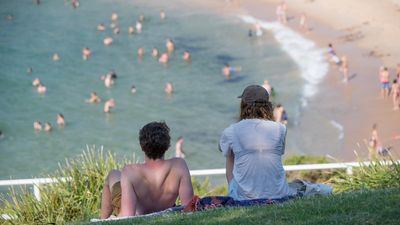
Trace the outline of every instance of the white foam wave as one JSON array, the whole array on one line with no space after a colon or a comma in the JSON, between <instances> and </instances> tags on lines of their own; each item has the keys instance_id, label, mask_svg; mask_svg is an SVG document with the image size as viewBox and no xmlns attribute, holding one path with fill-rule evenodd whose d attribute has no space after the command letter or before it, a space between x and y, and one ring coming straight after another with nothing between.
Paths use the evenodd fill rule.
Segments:
<instances>
[{"instance_id":1,"label":"white foam wave","mask_svg":"<svg viewBox=\"0 0 400 225\"><path fill-rule=\"evenodd\" d=\"M338 139L340 140L344 138L344 127L339 123L333 120L330 121L330 122L332 126L333 126L339 130L339 134Z\"/></svg>"},{"instance_id":2,"label":"white foam wave","mask_svg":"<svg viewBox=\"0 0 400 225\"><path fill-rule=\"evenodd\" d=\"M305 38L301 35L288 27L283 25L278 22L268 22L259 20L251 16L240 15L242 16L239 16L244 22L252 24L259 23L263 29L271 31L276 39L280 44L282 48L294 61L299 67L302 77L306 82L303 88L303 97L309 98L315 95L318 91L318 85L327 73L329 66L325 59L325 50L317 47L313 41ZM307 106L307 102L303 102L303 106Z\"/></svg>"}]
</instances>

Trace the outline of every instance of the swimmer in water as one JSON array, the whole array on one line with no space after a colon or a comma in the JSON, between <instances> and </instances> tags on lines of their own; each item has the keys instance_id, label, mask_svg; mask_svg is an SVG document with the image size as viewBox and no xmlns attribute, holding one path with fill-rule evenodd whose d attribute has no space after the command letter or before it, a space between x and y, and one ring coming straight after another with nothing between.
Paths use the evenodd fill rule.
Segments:
<instances>
[{"instance_id":1,"label":"swimmer in water","mask_svg":"<svg viewBox=\"0 0 400 225\"><path fill-rule=\"evenodd\" d=\"M106 29L105 25L102 23L97 25L97 30L102 32L103 31L107 30Z\"/></svg>"},{"instance_id":2,"label":"swimmer in water","mask_svg":"<svg viewBox=\"0 0 400 225\"><path fill-rule=\"evenodd\" d=\"M142 47L138 48L137 53L137 54L140 60L141 59L142 59L145 53L144 49L145 48Z\"/></svg>"},{"instance_id":3,"label":"swimmer in water","mask_svg":"<svg viewBox=\"0 0 400 225\"><path fill-rule=\"evenodd\" d=\"M29 67L26 72L29 76L30 75L33 73L33 69L30 67Z\"/></svg>"},{"instance_id":4,"label":"swimmer in water","mask_svg":"<svg viewBox=\"0 0 400 225\"><path fill-rule=\"evenodd\" d=\"M46 122L44 126L44 130L47 132L53 131L52 130L52 125L48 122Z\"/></svg>"},{"instance_id":5,"label":"swimmer in water","mask_svg":"<svg viewBox=\"0 0 400 225\"><path fill-rule=\"evenodd\" d=\"M136 22L136 27L137 33L141 33L142 31L142 23L139 21Z\"/></svg>"},{"instance_id":6,"label":"swimmer in water","mask_svg":"<svg viewBox=\"0 0 400 225\"><path fill-rule=\"evenodd\" d=\"M62 128L65 126L65 119L63 115L64 114L58 113L56 118L58 126Z\"/></svg>"},{"instance_id":7,"label":"swimmer in water","mask_svg":"<svg viewBox=\"0 0 400 225\"><path fill-rule=\"evenodd\" d=\"M166 41L166 47L167 51L169 54L173 52L175 48L174 43L172 40L173 39L168 38Z\"/></svg>"},{"instance_id":8,"label":"swimmer in water","mask_svg":"<svg viewBox=\"0 0 400 225\"><path fill-rule=\"evenodd\" d=\"M166 16L166 14L164 10L160 10L160 16L161 20L165 20Z\"/></svg>"},{"instance_id":9,"label":"swimmer in water","mask_svg":"<svg viewBox=\"0 0 400 225\"><path fill-rule=\"evenodd\" d=\"M188 63L191 63L191 55L188 51L184 51L183 56L183 60Z\"/></svg>"},{"instance_id":10,"label":"swimmer in water","mask_svg":"<svg viewBox=\"0 0 400 225\"><path fill-rule=\"evenodd\" d=\"M104 108L104 112L106 113L110 113L111 108L115 107L115 103L113 98L109 99L109 100L105 102Z\"/></svg>"},{"instance_id":11,"label":"swimmer in water","mask_svg":"<svg viewBox=\"0 0 400 225\"><path fill-rule=\"evenodd\" d=\"M255 33L257 37L261 37L263 34L263 32L261 26L259 22L256 22L255 26L254 24L255 29Z\"/></svg>"},{"instance_id":12,"label":"swimmer in water","mask_svg":"<svg viewBox=\"0 0 400 225\"><path fill-rule=\"evenodd\" d=\"M83 60L88 60L91 54L91 52L89 48L88 47L84 47L82 50L82 54Z\"/></svg>"},{"instance_id":13,"label":"swimmer in water","mask_svg":"<svg viewBox=\"0 0 400 225\"><path fill-rule=\"evenodd\" d=\"M60 59L59 55L56 53L54 53L52 58L54 62L55 61L59 61Z\"/></svg>"},{"instance_id":14,"label":"swimmer in water","mask_svg":"<svg viewBox=\"0 0 400 225\"><path fill-rule=\"evenodd\" d=\"M144 22L145 18L143 14L140 14L139 19L140 22Z\"/></svg>"},{"instance_id":15,"label":"swimmer in water","mask_svg":"<svg viewBox=\"0 0 400 225\"><path fill-rule=\"evenodd\" d=\"M39 131L43 130L42 129L42 125L40 121L35 121L33 124L33 126L34 130Z\"/></svg>"},{"instance_id":16,"label":"swimmer in water","mask_svg":"<svg viewBox=\"0 0 400 225\"><path fill-rule=\"evenodd\" d=\"M137 92L135 85L132 85L131 88L131 93L134 94Z\"/></svg>"},{"instance_id":17,"label":"swimmer in water","mask_svg":"<svg viewBox=\"0 0 400 225\"><path fill-rule=\"evenodd\" d=\"M90 97L90 98L85 101L88 103L97 103L101 102L101 98L98 96L96 92L91 92Z\"/></svg>"},{"instance_id":18,"label":"swimmer in water","mask_svg":"<svg viewBox=\"0 0 400 225\"><path fill-rule=\"evenodd\" d=\"M36 87L40 85L41 83L40 79L39 78L35 78L32 82L32 85Z\"/></svg>"},{"instance_id":19,"label":"swimmer in water","mask_svg":"<svg viewBox=\"0 0 400 225\"><path fill-rule=\"evenodd\" d=\"M264 82L262 86L263 87L265 88L270 96L272 96L272 87L269 82L268 80L264 80Z\"/></svg>"},{"instance_id":20,"label":"swimmer in water","mask_svg":"<svg viewBox=\"0 0 400 225\"><path fill-rule=\"evenodd\" d=\"M170 95L168 96L172 95L174 90L173 91L173 87L172 82L168 81L166 84L165 89L165 93L166 91L167 95Z\"/></svg>"},{"instance_id":21,"label":"swimmer in water","mask_svg":"<svg viewBox=\"0 0 400 225\"><path fill-rule=\"evenodd\" d=\"M135 30L133 26L129 26L128 31L129 34L134 34Z\"/></svg>"},{"instance_id":22,"label":"swimmer in water","mask_svg":"<svg viewBox=\"0 0 400 225\"><path fill-rule=\"evenodd\" d=\"M114 22L117 22L118 18L118 14L115 12L113 12L111 16L111 20Z\"/></svg>"},{"instance_id":23,"label":"swimmer in water","mask_svg":"<svg viewBox=\"0 0 400 225\"><path fill-rule=\"evenodd\" d=\"M79 7L79 1L77 0L72 0L71 3L73 8L75 9Z\"/></svg>"},{"instance_id":24,"label":"swimmer in water","mask_svg":"<svg viewBox=\"0 0 400 225\"><path fill-rule=\"evenodd\" d=\"M178 137L176 144L175 149L176 150L175 157L180 158L185 158L185 153L183 149L184 140L182 136Z\"/></svg>"},{"instance_id":25,"label":"swimmer in water","mask_svg":"<svg viewBox=\"0 0 400 225\"><path fill-rule=\"evenodd\" d=\"M104 81L105 87L110 88L114 83L113 79L111 74L110 73L106 75Z\"/></svg>"},{"instance_id":26,"label":"swimmer in water","mask_svg":"<svg viewBox=\"0 0 400 225\"><path fill-rule=\"evenodd\" d=\"M112 44L113 43L113 39L110 37L106 37L103 41L104 45L108 46Z\"/></svg>"},{"instance_id":27,"label":"swimmer in water","mask_svg":"<svg viewBox=\"0 0 400 225\"><path fill-rule=\"evenodd\" d=\"M232 73L241 71L241 67L233 67L231 66L227 63L225 63L224 68L223 66L222 72L226 79L227 80L229 80Z\"/></svg>"},{"instance_id":28,"label":"swimmer in water","mask_svg":"<svg viewBox=\"0 0 400 225\"><path fill-rule=\"evenodd\" d=\"M162 53L159 59L159 63L166 64L168 63L169 59L168 53Z\"/></svg>"},{"instance_id":29,"label":"swimmer in water","mask_svg":"<svg viewBox=\"0 0 400 225\"><path fill-rule=\"evenodd\" d=\"M115 34L119 34L120 33L120 29L117 27L116 26L113 30L114 35Z\"/></svg>"},{"instance_id":30,"label":"swimmer in water","mask_svg":"<svg viewBox=\"0 0 400 225\"><path fill-rule=\"evenodd\" d=\"M152 50L152 57L156 59L157 57L158 59L159 53L158 49L154 47Z\"/></svg>"},{"instance_id":31,"label":"swimmer in water","mask_svg":"<svg viewBox=\"0 0 400 225\"><path fill-rule=\"evenodd\" d=\"M39 84L37 88L37 92L40 94L42 94L46 93L46 89L47 90L45 86L43 84Z\"/></svg>"}]
</instances>

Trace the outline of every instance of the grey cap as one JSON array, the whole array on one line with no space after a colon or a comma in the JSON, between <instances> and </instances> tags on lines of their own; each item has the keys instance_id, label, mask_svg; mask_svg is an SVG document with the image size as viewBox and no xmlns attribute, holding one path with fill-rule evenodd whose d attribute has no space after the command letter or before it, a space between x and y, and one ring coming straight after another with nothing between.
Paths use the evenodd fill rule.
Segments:
<instances>
[{"instance_id":1,"label":"grey cap","mask_svg":"<svg viewBox=\"0 0 400 225\"><path fill-rule=\"evenodd\" d=\"M238 96L238 98L241 98L243 102L248 103L252 103L260 101L269 101L269 95L267 91L264 87L257 85L251 85L247 87L246 87L243 92L242 95Z\"/></svg>"}]
</instances>

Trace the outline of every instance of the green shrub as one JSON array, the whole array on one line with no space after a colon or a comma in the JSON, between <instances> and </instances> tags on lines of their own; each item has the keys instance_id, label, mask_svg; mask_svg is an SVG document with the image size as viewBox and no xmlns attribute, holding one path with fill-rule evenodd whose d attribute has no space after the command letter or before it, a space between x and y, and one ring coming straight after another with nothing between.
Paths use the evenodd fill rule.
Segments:
<instances>
[{"instance_id":1,"label":"green shrub","mask_svg":"<svg viewBox=\"0 0 400 225\"><path fill-rule=\"evenodd\" d=\"M49 177L59 181L56 183L39 186L41 197L41 201L36 200L32 192L29 188L25 187L20 188L19 192L13 189L10 190L9 196L0 196L0 200L4 207L0 208L0 214L5 214L15 217L12 220L0 221L0 224L40 224L51 223L62 224L73 221L81 221L94 215L97 217L99 213L101 198L101 193L106 176L111 169L119 169L124 165L117 162L114 155L110 153L104 154L102 150L96 150L90 147L75 159L67 160L64 166L60 166L58 170ZM60 179L60 177L70 177L71 179L67 181ZM124 159L124 163L129 162Z\"/></svg>"},{"instance_id":2,"label":"green shrub","mask_svg":"<svg viewBox=\"0 0 400 225\"><path fill-rule=\"evenodd\" d=\"M385 158L374 157L371 161L372 163L368 165L361 162L360 163L362 166L358 168L353 168L353 174L351 175L347 174L344 172L339 173L337 176L333 177L330 181L334 186L334 190L337 192L353 191L357 190L370 189L399 188L400 188L400 163L392 159L391 157Z\"/></svg>"}]
</instances>

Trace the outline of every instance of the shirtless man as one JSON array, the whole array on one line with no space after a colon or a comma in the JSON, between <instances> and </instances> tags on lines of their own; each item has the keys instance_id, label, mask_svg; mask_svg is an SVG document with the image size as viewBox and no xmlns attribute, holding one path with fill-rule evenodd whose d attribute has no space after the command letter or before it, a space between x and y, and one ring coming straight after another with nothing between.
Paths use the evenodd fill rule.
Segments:
<instances>
[{"instance_id":1,"label":"shirtless man","mask_svg":"<svg viewBox=\"0 0 400 225\"><path fill-rule=\"evenodd\" d=\"M91 54L91 52L89 48L88 47L84 47L82 50L82 54L83 60L88 60Z\"/></svg>"},{"instance_id":2,"label":"shirtless man","mask_svg":"<svg viewBox=\"0 0 400 225\"><path fill-rule=\"evenodd\" d=\"M136 27L137 33L141 33L142 31L142 23L139 21L136 22Z\"/></svg>"},{"instance_id":3,"label":"shirtless man","mask_svg":"<svg viewBox=\"0 0 400 225\"><path fill-rule=\"evenodd\" d=\"M32 82L32 85L36 87L40 85L41 83L40 79L39 78L35 78Z\"/></svg>"},{"instance_id":4,"label":"shirtless man","mask_svg":"<svg viewBox=\"0 0 400 225\"><path fill-rule=\"evenodd\" d=\"M43 130L42 129L42 125L40 121L35 121L33 124L34 130L39 131Z\"/></svg>"},{"instance_id":5,"label":"shirtless man","mask_svg":"<svg viewBox=\"0 0 400 225\"><path fill-rule=\"evenodd\" d=\"M183 56L184 57L182 57L185 62L190 63L191 63L191 55L188 51L184 51Z\"/></svg>"},{"instance_id":6,"label":"shirtless man","mask_svg":"<svg viewBox=\"0 0 400 225\"><path fill-rule=\"evenodd\" d=\"M161 20L164 20L166 18L166 14L164 10L161 10L160 12L160 16Z\"/></svg>"},{"instance_id":7,"label":"shirtless man","mask_svg":"<svg viewBox=\"0 0 400 225\"><path fill-rule=\"evenodd\" d=\"M175 48L174 43L172 40L173 39L168 38L166 41L166 47L167 51L169 54L173 52Z\"/></svg>"},{"instance_id":8,"label":"shirtless man","mask_svg":"<svg viewBox=\"0 0 400 225\"><path fill-rule=\"evenodd\" d=\"M128 31L129 34L134 34L135 30L133 26L129 26Z\"/></svg>"},{"instance_id":9,"label":"shirtless man","mask_svg":"<svg viewBox=\"0 0 400 225\"><path fill-rule=\"evenodd\" d=\"M114 39L110 37L106 37L106 39L105 37L103 41L104 45L108 46L112 44L113 40Z\"/></svg>"},{"instance_id":10,"label":"shirtless man","mask_svg":"<svg viewBox=\"0 0 400 225\"><path fill-rule=\"evenodd\" d=\"M168 81L166 84L165 88L165 92L169 95L172 95L173 93L173 87L172 82Z\"/></svg>"},{"instance_id":11,"label":"shirtless man","mask_svg":"<svg viewBox=\"0 0 400 225\"><path fill-rule=\"evenodd\" d=\"M65 119L63 115L64 114L58 113L57 116L57 118L56 118L58 126L62 128L63 127L65 126Z\"/></svg>"},{"instance_id":12,"label":"shirtless man","mask_svg":"<svg viewBox=\"0 0 400 225\"><path fill-rule=\"evenodd\" d=\"M159 63L166 64L168 63L169 59L168 53L162 53L160 58L159 59Z\"/></svg>"},{"instance_id":13,"label":"shirtless man","mask_svg":"<svg viewBox=\"0 0 400 225\"><path fill-rule=\"evenodd\" d=\"M102 23L97 25L97 30L100 31L105 31L106 28L104 24Z\"/></svg>"},{"instance_id":14,"label":"shirtless man","mask_svg":"<svg viewBox=\"0 0 400 225\"><path fill-rule=\"evenodd\" d=\"M114 83L113 79L111 74L110 73L106 75L104 81L105 86L108 88L110 88Z\"/></svg>"},{"instance_id":15,"label":"shirtless man","mask_svg":"<svg viewBox=\"0 0 400 225\"><path fill-rule=\"evenodd\" d=\"M118 18L118 14L115 12L113 12L111 18L111 19L113 22L117 22Z\"/></svg>"},{"instance_id":16,"label":"shirtless man","mask_svg":"<svg viewBox=\"0 0 400 225\"><path fill-rule=\"evenodd\" d=\"M175 152L175 157L180 158L185 158L185 153L183 149L184 140L182 136L178 137L175 147L176 153Z\"/></svg>"},{"instance_id":17,"label":"shirtless man","mask_svg":"<svg viewBox=\"0 0 400 225\"><path fill-rule=\"evenodd\" d=\"M142 58L144 56L145 52L143 47L139 47L137 51L137 54L139 58Z\"/></svg>"},{"instance_id":18,"label":"shirtless man","mask_svg":"<svg viewBox=\"0 0 400 225\"><path fill-rule=\"evenodd\" d=\"M391 88L391 92L393 104L393 110L399 110L400 100L400 87L397 79L394 79Z\"/></svg>"},{"instance_id":19,"label":"shirtless man","mask_svg":"<svg viewBox=\"0 0 400 225\"><path fill-rule=\"evenodd\" d=\"M46 122L44 126L44 130L47 132L53 131L52 130L52 125L48 122Z\"/></svg>"},{"instance_id":20,"label":"shirtless man","mask_svg":"<svg viewBox=\"0 0 400 225\"><path fill-rule=\"evenodd\" d=\"M152 57L156 59L158 57L159 53L158 49L155 47L153 47L152 52Z\"/></svg>"},{"instance_id":21,"label":"shirtless man","mask_svg":"<svg viewBox=\"0 0 400 225\"><path fill-rule=\"evenodd\" d=\"M307 32L308 31L309 31L308 25L307 22L307 17L305 13L302 13L300 17L299 24L300 29Z\"/></svg>"},{"instance_id":22,"label":"shirtless man","mask_svg":"<svg viewBox=\"0 0 400 225\"><path fill-rule=\"evenodd\" d=\"M111 108L115 107L115 103L113 98L109 99L109 100L105 102L104 108L104 112L106 113L110 113Z\"/></svg>"},{"instance_id":23,"label":"shirtless man","mask_svg":"<svg viewBox=\"0 0 400 225\"><path fill-rule=\"evenodd\" d=\"M234 72L236 72L241 71L241 67L232 67L227 63L225 63L224 68L223 66L222 72L226 79L227 80L231 79L230 78L230 75Z\"/></svg>"},{"instance_id":24,"label":"shirtless man","mask_svg":"<svg viewBox=\"0 0 400 225\"><path fill-rule=\"evenodd\" d=\"M287 119L286 111L285 111L283 106L281 104L277 104L273 111L273 114L276 122L279 122L283 124L287 125L288 122Z\"/></svg>"},{"instance_id":25,"label":"shirtless man","mask_svg":"<svg viewBox=\"0 0 400 225\"><path fill-rule=\"evenodd\" d=\"M99 96L98 96L96 92L91 92L91 94L90 98L85 101L88 103L99 103L101 100Z\"/></svg>"},{"instance_id":26,"label":"shirtless man","mask_svg":"<svg viewBox=\"0 0 400 225\"><path fill-rule=\"evenodd\" d=\"M381 67L380 70L380 75L379 73L380 78L381 88L381 94L382 98L390 97L389 96L389 90L390 86L389 82L390 76L388 69L385 67Z\"/></svg>"},{"instance_id":27,"label":"shirtless man","mask_svg":"<svg viewBox=\"0 0 400 225\"><path fill-rule=\"evenodd\" d=\"M133 164L126 165L121 172L116 170L111 171L108 176L105 183L102 194L101 209L101 219L109 218L113 214L121 217L142 215L164 210L174 206L177 198L179 197L183 205L187 205L191 200L193 196L193 189L190 174L184 159L176 158L165 160L164 155L170 145L169 127L164 122L153 122L144 126L139 133L139 140L141 148L145 155L143 163Z\"/></svg>"},{"instance_id":28,"label":"shirtless man","mask_svg":"<svg viewBox=\"0 0 400 225\"><path fill-rule=\"evenodd\" d=\"M342 56L341 61L341 70L343 74L343 82L347 83L349 78L349 66L348 61L346 56Z\"/></svg>"},{"instance_id":29,"label":"shirtless man","mask_svg":"<svg viewBox=\"0 0 400 225\"><path fill-rule=\"evenodd\" d=\"M40 83L37 88L37 92L40 94L42 94L46 93L47 88L42 84Z\"/></svg>"},{"instance_id":30,"label":"shirtless man","mask_svg":"<svg viewBox=\"0 0 400 225\"><path fill-rule=\"evenodd\" d=\"M265 88L270 96L272 95L272 87L269 82L268 80L264 80L264 82L262 86L263 87Z\"/></svg>"}]
</instances>

